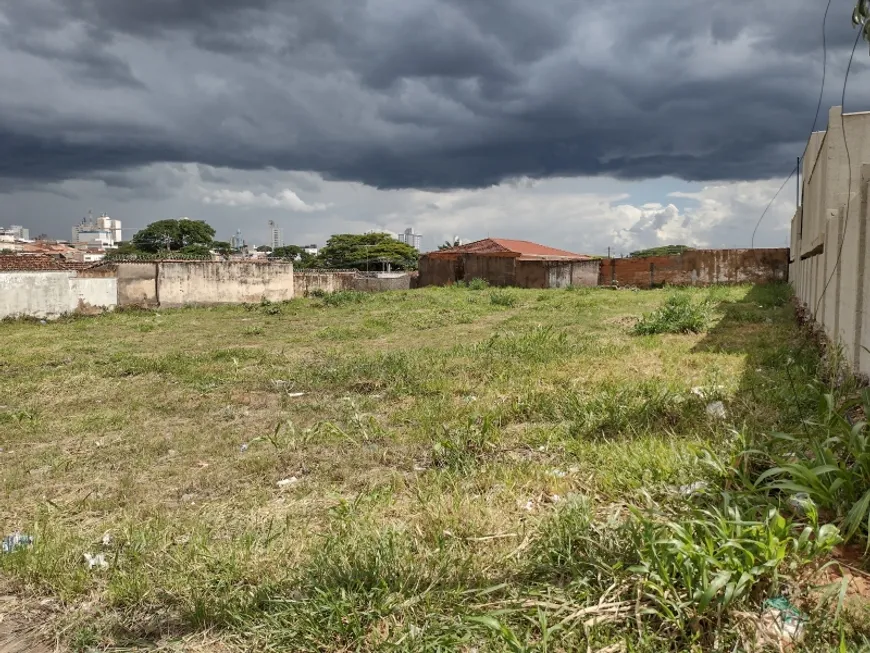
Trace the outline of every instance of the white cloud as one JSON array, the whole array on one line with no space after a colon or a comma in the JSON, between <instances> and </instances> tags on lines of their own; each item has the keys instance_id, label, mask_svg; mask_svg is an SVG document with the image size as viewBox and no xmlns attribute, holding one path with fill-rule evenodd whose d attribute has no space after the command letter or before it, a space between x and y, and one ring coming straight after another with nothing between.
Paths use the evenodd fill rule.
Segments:
<instances>
[{"instance_id":1,"label":"white cloud","mask_svg":"<svg viewBox=\"0 0 870 653\"><path fill-rule=\"evenodd\" d=\"M201 201L206 204L221 205L230 207L253 208L281 208L299 212L308 212L324 210L328 205L320 203L309 204L302 200L294 191L286 188L274 194L270 194L265 192L255 193L249 190L232 190L223 188L211 190L201 188Z\"/></svg>"}]
</instances>

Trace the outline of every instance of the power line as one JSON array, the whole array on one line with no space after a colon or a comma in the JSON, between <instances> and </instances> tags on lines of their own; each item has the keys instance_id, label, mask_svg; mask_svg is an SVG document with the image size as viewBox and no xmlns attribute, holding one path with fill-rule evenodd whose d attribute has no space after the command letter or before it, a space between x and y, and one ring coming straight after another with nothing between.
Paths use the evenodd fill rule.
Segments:
<instances>
[{"instance_id":1,"label":"power line","mask_svg":"<svg viewBox=\"0 0 870 653\"><path fill-rule=\"evenodd\" d=\"M812 127L810 131L811 135L815 130L822 103L824 90L826 79L827 57L826 28L826 23L832 0L828 0L822 23L823 64L823 71L822 80L817 107Z\"/></svg>"},{"instance_id":2,"label":"power line","mask_svg":"<svg viewBox=\"0 0 870 653\"><path fill-rule=\"evenodd\" d=\"M810 132L810 137L815 130L823 100L824 90L826 82L827 58L826 24L832 0L828 0L824 14L821 28L822 34L823 56L822 77L817 106L812 126ZM762 222L772 205L787 183L799 168L799 163L792 171L762 213L753 231L751 242L751 249L755 249L755 238L758 230Z\"/></svg>"},{"instance_id":3,"label":"power line","mask_svg":"<svg viewBox=\"0 0 870 653\"><path fill-rule=\"evenodd\" d=\"M765 216L779 195L798 169L797 164L789 174L782 184L779 189L770 201L762 213L758 221L757 222L751 238L751 249L753 249L754 251L756 234Z\"/></svg>"}]
</instances>

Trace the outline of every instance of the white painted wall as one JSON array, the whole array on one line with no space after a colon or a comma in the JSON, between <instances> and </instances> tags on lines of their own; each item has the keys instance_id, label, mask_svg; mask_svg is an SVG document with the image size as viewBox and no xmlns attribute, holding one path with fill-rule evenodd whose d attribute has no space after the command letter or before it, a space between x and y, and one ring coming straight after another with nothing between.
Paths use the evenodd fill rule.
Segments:
<instances>
[{"instance_id":1,"label":"white painted wall","mask_svg":"<svg viewBox=\"0 0 870 653\"><path fill-rule=\"evenodd\" d=\"M23 272L0 272L0 319L11 317L24 317L51 318L81 310L105 310L114 308L117 304L117 281L113 278L81 278L73 271Z\"/></svg>"}]
</instances>

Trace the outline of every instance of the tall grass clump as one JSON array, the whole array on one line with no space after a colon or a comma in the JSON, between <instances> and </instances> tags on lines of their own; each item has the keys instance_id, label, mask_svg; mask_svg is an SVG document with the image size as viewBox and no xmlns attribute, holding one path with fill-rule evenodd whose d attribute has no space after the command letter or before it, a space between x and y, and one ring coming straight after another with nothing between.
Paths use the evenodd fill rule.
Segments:
<instances>
[{"instance_id":1,"label":"tall grass clump","mask_svg":"<svg viewBox=\"0 0 870 653\"><path fill-rule=\"evenodd\" d=\"M490 294L490 301L492 305L507 307L512 307L516 305L517 301L517 297L512 293L508 291L495 291Z\"/></svg>"},{"instance_id":2,"label":"tall grass clump","mask_svg":"<svg viewBox=\"0 0 870 653\"><path fill-rule=\"evenodd\" d=\"M640 321L634 326L633 331L636 335L650 335L668 333L682 334L689 333L702 333L706 328L709 320L710 304L706 300L695 304L688 293L674 293L668 297L662 306L652 312L644 314Z\"/></svg>"},{"instance_id":3,"label":"tall grass clump","mask_svg":"<svg viewBox=\"0 0 870 653\"><path fill-rule=\"evenodd\" d=\"M329 294L324 297L322 301L325 306L340 306L348 304L357 304L362 303L370 297L368 293L350 290L351 291L340 291Z\"/></svg>"},{"instance_id":4,"label":"tall grass clump","mask_svg":"<svg viewBox=\"0 0 870 653\"><path fill-rule=\"evenodd\" d=\"M483 290L489 287L489 284L487 280L480 278L473 278L468 284L468 289L471 290L478 291Z\"/></svg>"}]
</instances>

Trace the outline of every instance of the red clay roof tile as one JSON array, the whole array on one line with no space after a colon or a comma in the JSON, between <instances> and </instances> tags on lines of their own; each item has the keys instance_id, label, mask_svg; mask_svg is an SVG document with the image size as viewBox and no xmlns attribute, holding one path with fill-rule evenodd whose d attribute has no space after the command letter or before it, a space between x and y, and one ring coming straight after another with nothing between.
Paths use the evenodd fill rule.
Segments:
<instances>
[{"instance_id":1,"label":"red clay roof tile","mask_svg":"<svg viewBox=\"0 0 870 653\"><path fill-rule=\"evenodd\" d=\"M592 258L588 256L549 247L528 241L496 238L488 238L459 246L447 249L434 253L504 254L515 254L525 260L538 259L567 259L582 260Z\"/></svg>"}]
</instances>

